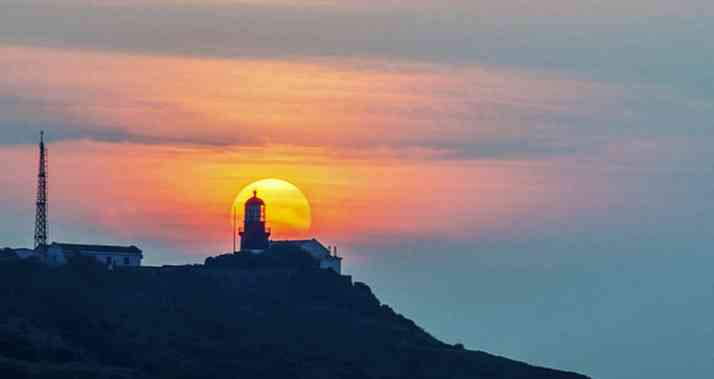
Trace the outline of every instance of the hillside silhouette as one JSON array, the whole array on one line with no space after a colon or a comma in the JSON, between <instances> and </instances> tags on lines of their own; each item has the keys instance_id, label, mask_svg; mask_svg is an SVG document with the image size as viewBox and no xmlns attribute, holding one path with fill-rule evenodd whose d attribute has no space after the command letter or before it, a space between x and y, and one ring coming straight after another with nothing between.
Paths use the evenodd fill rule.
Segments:
<instances>
[{"instance_id":1,"label":"hillside silhouette","mask_svg":"<svg viewBox=\"0 0 714 379\"><path fill-rule=\"evenodd\" d=\"M284 252L261 257L229 255L208 259L204 265L108 271L90 259L77 258L64 267L53 269L29 262L5 260L0 265L0 378L274 378L337 379L440 378L579 379L585 376L542 368L440 342L412 322L380 303L368 286L327 270L319 270L295 253Z\"/></svg>"}]
</instances>

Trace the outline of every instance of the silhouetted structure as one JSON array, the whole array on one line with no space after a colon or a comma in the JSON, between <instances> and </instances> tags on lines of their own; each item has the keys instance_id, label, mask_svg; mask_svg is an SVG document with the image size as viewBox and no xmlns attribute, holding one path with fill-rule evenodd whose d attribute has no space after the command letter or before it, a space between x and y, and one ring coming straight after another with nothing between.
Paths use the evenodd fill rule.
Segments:
<instances>
[{"instance_id":1,"label":"silhouetted structure","mask_svg":"<svg viewBox=\"0 0 714 379\"><path fill-rule=\"evenodd\" d=\"M304 240L289 240L273 241L269 239L271 232L266 226L267 215L265 202L257 196L257 191L253 191L253 196L245 202L244 225L240 231L241 241L240 252L255 255L269 255L263 263L268 264L274 264L278 261L282 261L286 259L278 259L274 263L271 259L284 255L297 254L311 259L315 267L332 270L340 275L342 258L338 257L336 249L326 247L316 239ZM248 265L250 261L242 260L239 264Z\"/></svg>"},{"instance_id":2,"label":"silhouetted structure","mask_svg":"<svg viewBox=\"0 0 714 379\"><path fill-rule=\"evenodd\" d=\"M269 248L269 244L270 230L266 228L266 209L265 202L261 199L257 197L257 191L253 191L253 196L246 201L244 211L244 226L240 229L241 243L241 252L261 252Z\"/></svg>"},{"instance_id":3,"label":"silhouetted structure","mask_svg":"<svg viewBox=\"0 0 714 379\"><path fill-rule=\"evenodd\" d=\"M58 243L48 244L48 185L47 174L48 170L47 151L44 141L44 132L41 132L39 147L39 163L34 240L34 249L3 249L5 255L10 256L14 255L17 259L28 259L38 261L50 266L59 266L67 264L69 260L75 257L90 257L111 268L116 267L137 267L141 266L143 255L142 251L135 246L118 246Z\"/></svg>"},{"instance_id":4,"label":"silhouetted structure","mask_svg":"<svg viewBox=\"0 0 714 379\"><path fill-rule=\"evenodd\" d=\"M47 162L46 151L44 143L44 132L42 132L39 146L40 152L37 194L35 227L34 242L34 249L44 254L46 252L48 237L47 210Z\"/></svg>"}]
</instances>

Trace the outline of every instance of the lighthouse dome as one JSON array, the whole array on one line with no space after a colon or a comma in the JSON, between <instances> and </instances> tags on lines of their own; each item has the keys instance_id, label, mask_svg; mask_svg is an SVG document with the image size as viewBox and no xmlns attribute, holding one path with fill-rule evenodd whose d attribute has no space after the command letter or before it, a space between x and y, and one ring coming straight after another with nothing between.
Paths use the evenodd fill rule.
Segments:
<instances>
[{"instance_id":1,"label":"lighthouse dome","mask_svg":"<svg viewBox=\"0 0 714 379\"><path fill-rule=\"evenodd\" d=\"M264 206L265 204L265 202L257 196L257 191L253 191L253 197L252 197L246 201L245 205L248 206L256 205L259 206Z\"/></svg>"}]
</instances>

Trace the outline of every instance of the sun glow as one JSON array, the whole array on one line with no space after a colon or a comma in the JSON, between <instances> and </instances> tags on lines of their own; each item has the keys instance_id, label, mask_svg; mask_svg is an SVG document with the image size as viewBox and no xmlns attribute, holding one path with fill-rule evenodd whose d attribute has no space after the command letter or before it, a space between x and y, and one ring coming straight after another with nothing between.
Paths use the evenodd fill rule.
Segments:
<instances>
[{"instance_id":1,"label":"sun glow","mask_svg":"<svg viewBox=\"0 0 714 379\"><path fill-rule=\"evenodd\" d=\"M243 221L244 203L253 195L253 191L257 191L258 196L266 202L267 221L273 232L273 236L277 239L302 235L310 230L311 222L311 212L310 205L306 197L298 187L284 180L271 178L257 181L244 187L234 201L234 205L239 223Z\"/></svg>"}]
</instances>

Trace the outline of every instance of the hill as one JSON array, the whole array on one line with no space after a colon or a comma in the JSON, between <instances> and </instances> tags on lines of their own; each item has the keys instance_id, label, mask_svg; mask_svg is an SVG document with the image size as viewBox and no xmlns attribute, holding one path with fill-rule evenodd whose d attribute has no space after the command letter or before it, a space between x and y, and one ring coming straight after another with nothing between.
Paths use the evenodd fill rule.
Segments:
<instances>
[{"instance_id":1,"label":"hill","mask_svg":"<svg viewBox=\"0 0 714 379\"><path fill-rule=\"evenodd\" d=\"M306 262L290 265L275 259L257 260L226 256L208 260L205 265L108 271L90 261L79 259L62 268L54 269L26 262L3 261L0 266L0 378L277 378L333 379L406 378L525 378L582 379L580 375L536 367L480 352L469 351L440 342L410 321L379 302L368 286L332 272L314 269Z\"/></svg>"}]
</instances>

